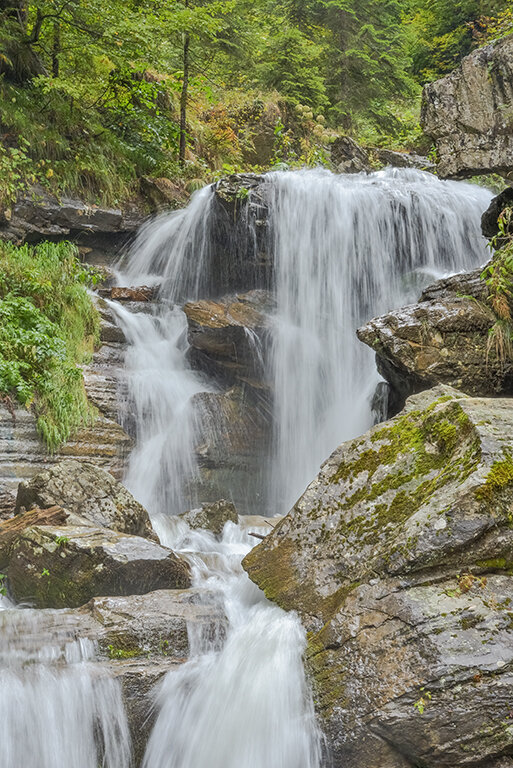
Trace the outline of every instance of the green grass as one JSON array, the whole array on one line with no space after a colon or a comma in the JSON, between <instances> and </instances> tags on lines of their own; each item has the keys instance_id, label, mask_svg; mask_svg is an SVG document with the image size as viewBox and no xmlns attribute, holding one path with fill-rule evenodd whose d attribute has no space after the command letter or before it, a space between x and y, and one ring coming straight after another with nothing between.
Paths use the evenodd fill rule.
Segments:
<instances>
[{"instance_id":1,"label":"green grass","mask_svg":"<svg viewBox=\"0 0 513 768\"><path fill-rule=\"evenodd\" d=\"M17 247L6 243L0 244L0 397L9 398L28 408L32 408L37 416L37 426L50 451L54 451L81 426L91 422L95 414L86 397L80 365L90 357L99 336L99 319L87 290L88 285L95 280L95 275L78 261L76 246L64 242Z\"/></svg>"}]
</instances>

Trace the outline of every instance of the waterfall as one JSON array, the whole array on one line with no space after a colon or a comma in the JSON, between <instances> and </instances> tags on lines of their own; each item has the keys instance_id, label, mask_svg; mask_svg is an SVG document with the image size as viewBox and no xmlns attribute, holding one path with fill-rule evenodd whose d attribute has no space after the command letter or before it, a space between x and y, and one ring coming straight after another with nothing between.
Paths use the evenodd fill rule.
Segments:
<instances>
[{"instance_id":1,"label":"waterfall","mask_svg":"<svg viewBox=\"0 0 513 768\"><path fill-rule=\"evenodd\" d=\"M416 300L422 287L444 274L478 266L486 260L485 242L480 230L480 216L489 204L491 193L475 185L443 181L420 171L389 169L378 173L337 176L323 170L272 174L270 188L272 248L275 260L277 308L270 378L274 381L274 444L270 488L270 509L283 513L288 511L327 457L342 442L365 432L372 424L371 401L379 380L372 351L356 340L355 329L374 316Z\"/></svg>"},{"instance_id":2,"label":"waterfall","mask_svg":"<svg viewBox=\"0 0 513 768\"><path fill-rule=\"evenodd\" d=\"M226 640L220 645L218 638L190 637L191 654L189 661L177 670L169 672L159 688L157 697L158 717L147 747L143 768L300 768L320 768L321 737L315 722L312 700L303 669L302 656L305 645L305 634L297 615L286 613L266 600L256 586L249 581L240 564L253 545L247 530L258 530L259 525L250 520L246 523L242 520L239 526L227 522L221 542L205 531L190 531L184 523L175 520L170 527L167 543L190 560L196 586L202 586L220 599L229 622Z\"/></svg>"},{"instance_id":3,"label":"waterfall","mask_svg":"<svg viewBox=\"0 0 513 768\"><path fill-rule=\"evenodd\" d=\"M0 765L4 768L99 768L129 768L131 749L127 722L119 683L100 671L94 663L95 647L90 641L59 638L60 634L66 634L66 612L58 611L3 610L0 614Z\"/></svg>"},{"instance_id":4,"label":"waterfall","mask_svg":"<svg viewBox=\"0 0 513 768\"><path fill-rule=\"evenodd\" d=\"M306 638L298 617L269 604L240 568L242 559L252 546L247 520L226 524L221 542L205 531L193 531L174 515L187 507L187 485L198 471L194 451L198 427L192 401L195 394L216 389L187 364L186 322L179 305L187 299L211 297L230 290L256 287L242 282L253 274L260 288L263 276L253 267L262 241L261 223L247 210L236 222L218 219L213 187L197 193L186 210L156 219L142 230L119 277L120 284L160 284L160 306L146 314L110 304L130 343L126 366L127 388L135 422L136 442L126 480L132 491L148 508L163 543L190 559L195 585L203 587L221 603L228 620L226 639L190 636L190 661L167 674L156 692L157 717L142 768L320 768L322 740L315 722L312 698L301 663ZM272 512L286 512L335 446L365 430L382 407L374 394L379 380L371 351L356 341L355 328L376 314L415 299L423 285L445 273L479 265L486 260L485 244L479 230L480 215L489 203L490 193L475 186L442 181L422 172L389 170L369 175L339 176L323 171L267 174L258 193L258 213L267 206L268 220L266 249L271 256L277 310L271 319L271 353L248 333L273 386L274 436L268 494ZM229 244L220 232L234 224Z\"/></svg>"},{"instance_id":5,"label":"waterfall","mask_svg":"<svg viewBox=\"0 0 513 768\"><path fill-rule=\"evenodd\" d=\"M136 416L136 444L127 479L128 486L155 516L178 513L198 500L185 491L197 472L194 450L196 418L190 397L202 391L215 389L186 365L186 322L178 306L183 301L256 286L242 282L252 278L251 264L259 247L258 217L264 199L268 217L266 251L271 255L273 286L277 309L271 323L272 346L264 361L273 394L273 452L267 457L266 512L286 513L338 444L366 431L373 421L372 399L379 381L372 351L356 340L355 329L373 316L416 300L422 288L441 275L481 265L486 259L486 244L480 232L480 218L492 195L477 185L443 181L428 173L407 169L389 169L371 174L336 175L324 170L269 173L264 178L257 193L252 192L236 223L216 201L212 186L198 192L186 210L159 217L142 228L119 280L125 284L160 284L164 304L153 316L131 315L121 308L112 306L132 345L127 360L128 387ZM257 215L252 213L251 202L255 193Z\"/></svg>"}]
</instances>

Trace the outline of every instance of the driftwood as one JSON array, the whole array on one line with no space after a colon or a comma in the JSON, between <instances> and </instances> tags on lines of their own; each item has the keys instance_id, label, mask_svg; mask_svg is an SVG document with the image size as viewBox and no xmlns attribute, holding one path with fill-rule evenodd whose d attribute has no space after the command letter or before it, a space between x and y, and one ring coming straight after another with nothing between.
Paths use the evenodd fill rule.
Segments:
<instances>
[{"instance_id":1,"label":"driftwood","mask_svg":"<svg viewBox=\"0 0 513 768\"><path fill-rule=\"evenodd\" d=\"M252 532L248 532L248 536L252 536L261 540L263 540L267 537L266 536L258 533Z\"/></svg>"},{"instance_id":2,"label":"driftwood","mask_svg":"<svg viewBox=\"0 0 513 768\"><path fill-rule=\"evenodd\" d=\"M0 570L8 565L10 547L21 531L25 530L26 528L38 525L58 525L65 524L69 513L59 506L53 506L46 509L35 508L0 522Z\"/></svg>"}]
</instances>

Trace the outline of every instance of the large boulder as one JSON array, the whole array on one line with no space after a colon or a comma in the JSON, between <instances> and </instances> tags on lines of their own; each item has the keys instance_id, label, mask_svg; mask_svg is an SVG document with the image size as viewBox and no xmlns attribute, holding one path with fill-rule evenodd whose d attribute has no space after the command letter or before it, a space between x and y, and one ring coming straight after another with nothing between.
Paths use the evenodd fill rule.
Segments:
<instances>
[{"instance_id":1,"label":"large boulder","mask_svg":"<svg viewBox=\"0 0 513 768\"><path fill-rule=\"evenodd\" d=\"M421 121L425 132L431 136L435 142L438 155L438 173L443 177L462 177L485 173L507 174L513 170L513 125L511 119L511 111L513 103L513 37L509 36L496 43L475 51L464 59L457 69L442 79L428 85L424 89Z\"/></svg>"},{"instance_id":2,"label":"large boulder","mask_svg":"<svg viewBox=\"0 0 513 768\"><path fill-rule=\"evenodd\" d=\"M489 306L487 284L480 279L478 271L445 279L423 291L420 302L388 313L372 320L357 331L358 338L376 351L378 369L392 387L391 408L396 412L404 403L405 398L411 394L441 383L457 387L470 394L487 395L510 393L513 389L513 364L501 342L500 329L494 328L497 319Z\"/></svg>"},{"instance_id":3,"label":"large boulder","mask_svg":"<svg viewBox=\"0 0 513 768\"><path fill-rule=\"evenodd\" d=\"M38 607L76 607L99 595L124 595L141 594L160 589L182 589L191 586L189 565L170 550L144 538L119 533L108 529L69 525L55 526L44 525L25 529L10 547L10 560L6 571L10 593L17 602L28 602Z\"/></svg>"},{"instance_id":4,"label":"large boulder","mask_svg":"<svg viewBox=\"0 0 513 768\"><path fill-rule=\"evenodd\" d=\"M315 700L336 768L428 768L499 765L498 757L513 754L513 729L509 727L513 689L513 631L511 607L513 596L513 530L510 523L513 506L513 411L510 400L467 397L448 387L441 387L411 398L403 414L336 449L288 516L243 561L250 576L280 607L298 610L309 633L307 661L313 682Z\"/></svg>"},{"instance_id":5,"label":"large boulder","mask_svg":"<svg viewBox=\"0 0 513 768\"><path fill-rule=\"evenodd\" d=\"M109 472L89 462L82 462L74 460L64 460L41 472L30 479L19 484L16 505L16 513L23 508L28 510L35 506L43 508L59 505L78 515L93 525L108 528L123 533L155 539L156 535L153 530L146 510Z\"/></svg>"}]
</instances>

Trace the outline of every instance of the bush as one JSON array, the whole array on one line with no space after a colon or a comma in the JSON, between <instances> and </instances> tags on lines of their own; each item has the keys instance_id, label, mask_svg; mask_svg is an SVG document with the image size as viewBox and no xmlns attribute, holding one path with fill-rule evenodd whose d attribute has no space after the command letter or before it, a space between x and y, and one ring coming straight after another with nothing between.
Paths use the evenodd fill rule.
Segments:
<instances>
[{"instance_id":1,"label":"bush","mask_svg":"<svg viewBox=\"0 0 513 768\"><path fill-rule=\"evenodd\" d=\"M79 366L89 358L99 337L99 319L87 290L87 286L95 282L95 273L79 263L76 247L69 243L43 243L34 247L26 245L21 247L5 244L0 244L0 396L12 398L25 407L32 407L36 413L38 429L51 451L55 450L79 428L93 419L94 411L88 403Z\"/></svg>"}]
</instances>

